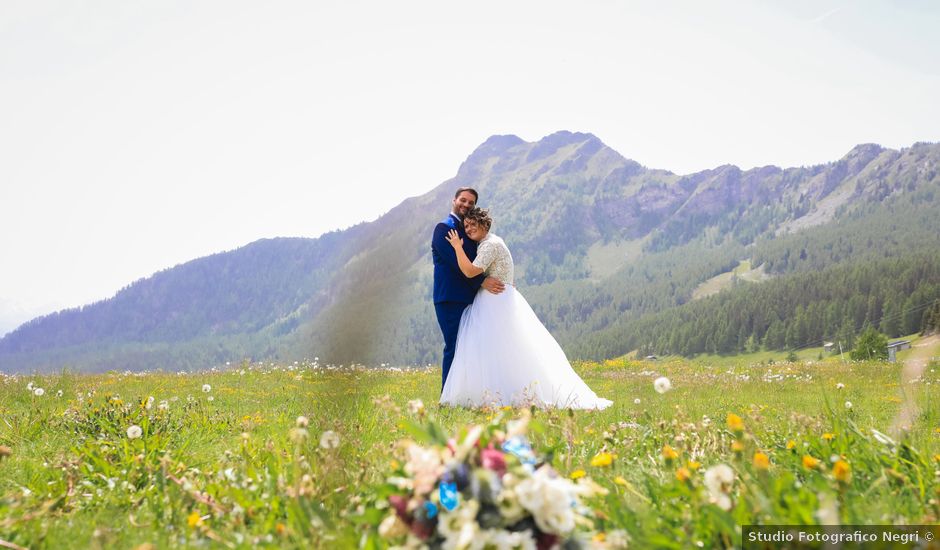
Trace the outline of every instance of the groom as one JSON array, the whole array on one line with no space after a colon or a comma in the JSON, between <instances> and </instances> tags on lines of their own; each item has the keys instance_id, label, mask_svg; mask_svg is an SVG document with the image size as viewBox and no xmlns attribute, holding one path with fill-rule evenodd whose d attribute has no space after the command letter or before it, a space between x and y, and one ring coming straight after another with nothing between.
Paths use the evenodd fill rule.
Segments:
<instances>
[{"instance_id":1,"label":"groom","mask_svg":"<svg viewBox=\"0 0 940 550\"><path fill-rule=\"evenodd\" d=\"M498 279L481 275L468 280L460 271L454 250L445 238L450 230L455 229L463 242L463 248L471 261L475 258L478 243L466 237L462 218L475 206L478 199L477 191L468 187L461 187L456 191L450 215L435 226L431 245L434 268L434 280L433 297L437 319L444 337L444 347L442 369L442 390L448 375L454 356L460 319L465 308L473 302L475 294L481 286L496 295L504 290L504 284Z\"/></svg>"}]
</instances>

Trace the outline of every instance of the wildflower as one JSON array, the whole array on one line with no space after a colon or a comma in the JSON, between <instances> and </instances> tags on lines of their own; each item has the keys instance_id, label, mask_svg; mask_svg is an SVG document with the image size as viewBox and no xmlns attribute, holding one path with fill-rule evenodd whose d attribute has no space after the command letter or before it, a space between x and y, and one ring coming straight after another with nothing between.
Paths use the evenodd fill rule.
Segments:
<instances>
[{"instance_id":1,"label":"wildflower","mask_svg":"<svg viewBox=\"0 0 940 550\"><path fill-rule=\"evenodd\" d=\"M743 421L740 416L733 413L729 413L727 417L727 424L730 430L736 433L740 433L744 431L744 425Z\"/></svg>"},{"instance_id":2,"label":"wildflower","mask_svg":"<svg viewBox=\"0 0 940 550\"><path fill-rule=\"evenodd\" d=\"M153 404L155 400L153 396L148 396L148 398L145 404L145 408L148 410L152 409Z\"/></svg>"},{"instance_id":3,"label":"wildflower","mask_svg":"<svg viewBox=\"0 0 940 550\"><path fill-rule=\"evenodd\" d=\"M817 468L820 464L820 460L816 458L809 455L804 455L802 458L802 464L804 468L809 469L813 469Z\"/></svg>"},{"instance_id":4,"label":"wildflower","mask_svg":"<svg viewBox=\"0 0 940 550\"><path fill-rule=\"evenodd\" d=\"M851 482L851 466L845 461L840 459L835 462L832 472L835 479L841 483L847 484Z\"/></svg>"},{"instance_id":5,"label":"wildflower","mask_svg":"<svg viewBox=\"0 0 940 550\"><path fill-rule=\"evenodd\" d=\"M166 411L169 409L169 405L167 400L161 400L160 404L158 406L158 410Z\"/></svg>"},{"instance_id":6,"label":"wildflower","mask_svg":"<svg viewBox=\"0 0 940 550\"><path fill-rule=\"evenodd\" d=\"M726 511L730 510L732 506L730 495L731 490L735 480L735 475L733 470L726 464L719 464L709 468L704 475L704 483L709 493L710 501L715 504L720 508Z\"/></svg>"},{"instance_id":7,"label":"wildflower","mask_svg":"<svg viewBox=\"0 0 940 550\"><path fill-rule=\"evenodd\" d=\"M737 440L735 440L731 445L731 449L734 453L739 454L743 452L744 450L744 445L741 441Z\"/></svg>"},{"instance_id":8,"label":"wildflower","mask_svg":"<svg viewBox=\"0 0 940 550\"><path fill-rule=\"evenodd\" d=\"M33 382L29 382L27 385L27 390L31 392L34 390L34 384Z\"/></svg>"},{"instance_id":9,"label":"wildflower","mask_svg":"<svg viewBox=\"0 0 940 550\"><path fill-rule=\"evenodd\" d=\"M331 430L327 430L321 435L320 442L320 447L324 449L332 449L338 447L340 443L340 438L338 434Z\"/></svg>"},{"instance_id":10,"label":"wildflower","mask_svg":"<svg viewBox=\"0 0 940 550\"><path fill-rule=\"evenodd\" d=\"M203 524L203 518L198 512L194 511L188 515L187 519L187 523L190 528L194 528Z\"/></svg>"},{"instance_id":11,"label":"wildflower","mask_svg":"<svg viewBox=\"0 0 940 550\"><path fill-rule=\"evenodd\" d=\"M307 428L309 424L309 419L306 417L301 415L297 417L296 422L295 420L296 427L301 428Z\"/></svg>"},{"instance_id":12,"label":"wildflower","mask_svg":"<svg viewBox=\"0 0 940 550\"><path fill-rule=\"evenodd\" d=\"M681 467L677 469L675 476L677 480L681 482L686 482L691 478L691 473L686 467Z\"/></svg>"},{"instance_id":13,"label":"wildflower","mask_svg":"<svg viewBox=\"0 0 940 550\"><path fill-rule=\"evenodd\" d=\"M796 446L796 442L793 440L788 440L786 444L786 449L789 450L793 450Z\"/></svg>"},{"instance_id":14,"label":"wildflower","mask_svg":"<svg viewBox=\"0 0 940 550\"><path fill-rule=\"evenodd\" d=\"M130 439L136 439L142 436L142 428L136 425L131 425L127 430L127 437Z\"/></svg>"},{"instance_id":15,"label":"wildflower","mask_svg":"<svg viewBox=\"0 0 940 550\"><path fill-rule=\"evenodd\" d=\"M693 471L697 471L701 466L701 463L697 461L689 460L686 465L689 469Z\"/></svg>"},{"instance_id":16,"label":"wildflower","mask_svg":"<svg viewBox=\"0 0 940 550\"><path fill-rule=\"evenodd\" d=\"M576 480L581 478L585 476L586 472L582 469L580 469L573 471L569 476L572 480Z\"/></svg>"},{"instance_id":17,"label":"wildflower","mask_svg":"<svg viewBox=\"0 0 940 550\"><path fill-rule=\"evenodd\" d=\"M207 401L210 402L214 401L214 396L210 396L212 395L208 396Z\"/></svg>"},{"instance_id":18,"label":"wildflower","mask_svg":"<svg viewBox=\"0 0 940 550\"><path fill-rule=\"evenodd\" d=\"M408 408L412 415L418 415L424 413L425 407L422 400L418 399L408 401Z\"/></svg>"},{"instance_id":19,"label":"wildflower","mask_svg":"<svg viewBox=\"0 0 940 550\"><path fill-rule=\"evenodd\" d=\"M667 377L663 376L658 378L654 382L654 388L657 393L663 394L670 390L672 387L670 380Z\"/></svg>"},{"instance_id":20,"label":"wildflower","mask_svg":"<svg viewBox=\"0 0 940 550\"><path fill-rule=\"evenodd\" d=\"M846 409L851 409L853 405L850 401L846 401L844 405Z\"/></svg>"},{"instance_id":21,"label":"wildflower","mask_svg":"<svg viewBox=\"0 0 940 550\"><path fill-rule=\"evenodd\" d=\"M671 446L667 444L662 449L662 456L668 463L678 458L678 452L671 447Z\"/></svg>"},{"instance_id":22,"label":"wildflower","mask_svg":"<svg viewBox=\"0 0 940 550\"><path fill-rule=\"evenodd\" d=\"M620 476L616 476L614 479L614 483L615 483L622 486L628 486L629 484L626 479ZM938 459L940 459L940 455L938 455Z\"/></svg>"},{"instance_id":23,"label":"wildflower","mask_svg":"<svg viewBox=\"0 0 940 550\"><path fill-rule=\"evenodd\" d=\"M640 405L641 403L641 399L639 398L635 398L634 400L634 404L636 405Z\"/></svg>"},{"instance_id":24,"label":"wildflower","mask_svg":"<svg viewBox=\"0 0 940 550\"><path fill-rule=\"evenodd\" d=\"M831 441L835 436L835 434L826 432L822 435L822 439L826 440L827 441Z\"/></svg>"},{"instance_id":25,"label":"wildflower","mask_svg":"<svg viewBox=\"0 0 940 550\"><path fill-rule=\"evenodd\" d=\"M205 393L207 393L211 392L211 385L208 384L204 384L202 387L202 391Z\"/></svg>"},{"instance_id":26,"label":"wildflower","mask_svg":"<svg viewBox=\"0 0 940 550\"><path fill-rule=\"evenodd\" d=\"M35 396L43 396L45 392L43 388L39 387L38 387L34 389L33 392Z\"/></svg>"},{"instance_id":27,"label":"wildflower","mask_svg":"<svg viewBox=\"0 0 940 550\"><path fill-rule=\"evenodd\" d=\"M290 440L296 444L300 444L304 442L307 438L309 434L307 430L303 428L298 428L294 427L296 428L291 429L289 433Z\"/></svg>"},{"instance_id":28,"label":"wildflower","mask_svg":"<svg viewBox=\"0 0 940 550\"><path fill-rule=\"evenodd\" d=\"M761 452L756 452L753 457L753 463L756 468L760 470L767 470L770 465L769 456Z\"/></svg>"},{"instance_id":29,"label":"wildflower","mask_svg":"<svg viewBox=\"0 0 940 550\"><path fill-rule=\"evenodd\" d=\"M58 390L57 393L57 397L62 397L63 395L63 390Z\"/></svg>"},{"instance_id":30,"label":"wildflower","mask_svg":"<svg viewBox=\"0 0 940 550\"><path fill-rule=\"evenodd\" d=\"M836 389L842 390L845 386L842 382L836 384Z\"/></svg>"},{"instance_id":31,"label":"wildflower","mask_svg":"<svg viewBox=\"0 0 940 550\"><path fill-rule=\"evenodd\" d=\"M591 466L598 467L605 467L611 465L614 457L611 453L607 452L601 452L594 456L591 461Z\"/></svg>"}]
</instances>

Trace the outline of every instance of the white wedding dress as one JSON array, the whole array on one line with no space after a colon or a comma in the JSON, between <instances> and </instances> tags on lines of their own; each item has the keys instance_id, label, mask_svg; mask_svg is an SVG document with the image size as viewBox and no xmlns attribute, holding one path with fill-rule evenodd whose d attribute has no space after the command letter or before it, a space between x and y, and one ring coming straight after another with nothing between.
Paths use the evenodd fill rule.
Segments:
<instances>
[{"instance_id":1,"label":"white wedding dress","mask_svg":"<svg viewBox=\"0 0 940 550\"><path fill-rule=\"evenodd\" d=\"M465 309L460 322L455 355L439 401L443 404L473 407L513 405L583 409L603 409L613 404L610 400L599 398L574 371L560 346L539 320L525 299L512 285L514 274L512 257L503 239L490 233L479 243L474 265L484 270L485 275L497 278L506 284L505 292L493 294L481 288L470 306Z\"/></svg>"}]
</instances>

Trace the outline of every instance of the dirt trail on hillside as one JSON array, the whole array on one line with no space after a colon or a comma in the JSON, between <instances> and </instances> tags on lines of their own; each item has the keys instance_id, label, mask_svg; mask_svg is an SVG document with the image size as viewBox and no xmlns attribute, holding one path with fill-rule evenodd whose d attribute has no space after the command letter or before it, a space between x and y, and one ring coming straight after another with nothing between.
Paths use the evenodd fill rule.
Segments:
<instances>
[{"instance_id":1,"label":"dirt trail on hillside","mask_svg":"<svg viewBox=\"0 0 940 550\"><path fill-rule=\"evenodd\" d=\"M904 362L901 374L902 405L897 417L891 427L891 435L898 436L903 431L911 429L919 411L912 395L908 390L910 381L922 377L940 339L940 334L935 334L914 344L912 353Z\"/></svg>"}]
</instances>

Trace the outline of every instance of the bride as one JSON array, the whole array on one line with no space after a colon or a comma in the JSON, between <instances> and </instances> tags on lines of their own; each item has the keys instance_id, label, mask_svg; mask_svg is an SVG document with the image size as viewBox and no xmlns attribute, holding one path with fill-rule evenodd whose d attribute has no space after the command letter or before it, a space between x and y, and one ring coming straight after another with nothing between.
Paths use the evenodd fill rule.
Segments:
<instances>
[{"instance_id":1,"label":"bride","mask_svg":"<svg viewBox=\"0 0 940 550\"><path fill-rule=\"evenodd\" d=\"M469 406L504 405L535 405L543 407L586 409L603 409L612 404L610 400L599 398L573 370L562 349L536 316L524 298L513 286L514 268L509 250L501 238L489 232L492 222L487 210L475 207L465 215L464 221L467 237L479 243L476 258L472 263L462 248L462 240L454 229L450 231L447 240L455 249L460 270L468 278L483 274L500 279L506 286L506 290L498 295L481 289L464 312L460 322L454 359L440 399L441 404Z\"/></svg>"}]
</instances>

